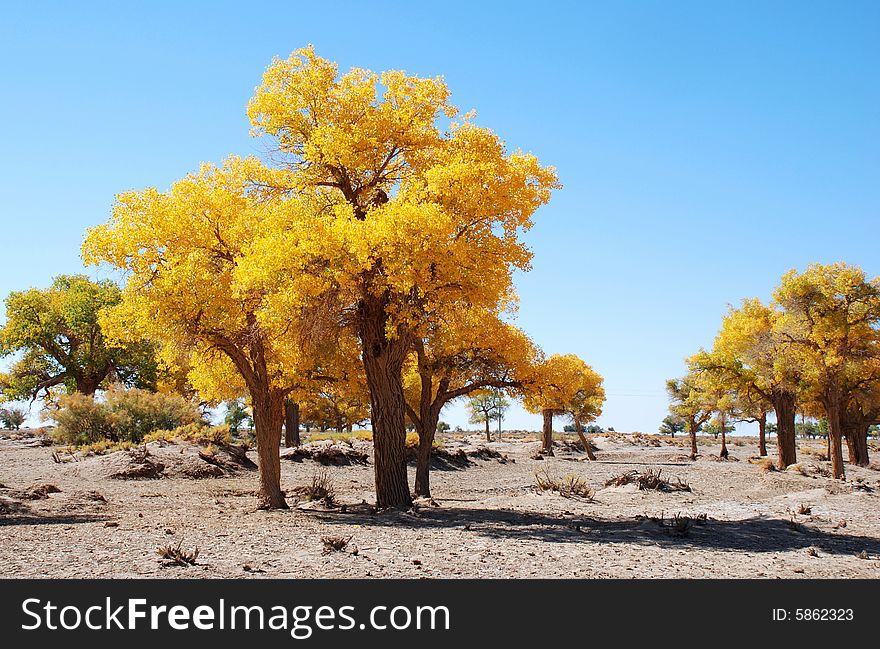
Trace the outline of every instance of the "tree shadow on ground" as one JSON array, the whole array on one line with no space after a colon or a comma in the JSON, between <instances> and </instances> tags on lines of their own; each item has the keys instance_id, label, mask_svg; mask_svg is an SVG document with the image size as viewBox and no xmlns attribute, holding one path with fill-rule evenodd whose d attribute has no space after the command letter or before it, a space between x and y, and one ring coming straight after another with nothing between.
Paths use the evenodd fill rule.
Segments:
<instances>
[{"instance_id":1,"label":"tree shadow on ground","mask_svg":"<svg viewBox=\"0 0 880 649\"><path fill-rule=\"evenodd\" d=\"M109 520L107 516L100 515L86 514L50 515L43 515L32 513L14 514L0 516L0 527L16 525L69 525L100 522Z\"/></svg>"},{"instance_id":2,"label":"tree shadow on ground","mask_svg":"<svg viewBox=\"0 0 880 649\"><path fill-rule=\"evenodd\" d=\"M740 520L691 520L682 531L671 518L660 520L648 517L605 519L577 516L560 517L537 512L470 508L441 508L420 508L414 512L393 511L379 514L349 510L345 512L322 512L316 516L329 524L398 527L424 530L429 529L460 528L488 537L561 543L630 543L683 549L692 548L770 552L803 549L813 546L825 552L851 554L866 551L870 554L880 554L880 538L824 531L812 526L784 519L757 517Z\"/></svg>"}]
</instances>

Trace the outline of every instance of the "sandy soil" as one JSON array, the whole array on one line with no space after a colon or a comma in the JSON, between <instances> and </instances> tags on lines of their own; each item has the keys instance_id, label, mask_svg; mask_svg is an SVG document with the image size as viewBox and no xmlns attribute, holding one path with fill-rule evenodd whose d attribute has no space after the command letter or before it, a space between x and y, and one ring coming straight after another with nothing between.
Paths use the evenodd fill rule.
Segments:
<instances>
[{"instance_id":1,"label":"sandy soil","mask_svg":"<svg viewBox=\"0 0 880 649\"><path fill-rule=\"evenodd\" d=\"M848 467L846 482L824 477L829 464L801 451L801 471L767 472L748 460L758 452L752 439L730 447L734 461L716 461L718 447L706 439L697 462L689 462L682 447L644 437L596 437L597 462L584 461L583 454L564 446L546 460L533 459L538 443L524 439L489 444L515 462L476 459L469 467L433 471L434 505L422 502L410 512L373 513L373 465L328 466L342 509L297 502L292 489L309 483L320 466L312 461L283 461L283 485L293 506L289 511L255 511L256 471L243 469L231 475L194 479L178 472L160 479L119 480L107 478L108 470L119 464L119 457L86 458L78 462L55 463L51 447L34 447L32 439L0 441L0 577L386 577L390 578L477 577L665 577L801 577L805 578L880 577L880 469ZM607 480L624 472L652 469L690 484L692 492L641 491L634 485L604 487ZM596 490L591 502L536 489L536 470L560 477L573 473ZM180 542L183 549L200 549L196 566L165 567L157 557L157 547ZM325 553L322 536L352 537L344 550ZM461 440L446 439L446 447L471 449L484 443L475 435ZM61 492L23 494L30 486L52 484ZM672 518L676 513L694 519L677 530ZM191 448L163 450L192 456Z\"/></svg>"}]
</instances>

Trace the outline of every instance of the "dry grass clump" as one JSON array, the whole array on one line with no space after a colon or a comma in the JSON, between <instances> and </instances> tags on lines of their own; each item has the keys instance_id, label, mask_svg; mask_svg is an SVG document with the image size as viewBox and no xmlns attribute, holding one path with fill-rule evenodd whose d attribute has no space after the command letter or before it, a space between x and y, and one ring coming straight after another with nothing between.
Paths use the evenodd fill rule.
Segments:
<instances>
[{"instance_id":1,"label":"dry grass clump","mask_svg":"<svg viewBox=\"0 0 880 649\"><path fill-rule=\"evenodd\" d=\"M762 473L766 473L773 472L777 470L775 463L771 458L767 457L761 458L750 458L749 462L757 465L759 469Z\"/></svg>"},{"instance_id":2,"label":"dry grass clump","mask_svg":"<svg viewBox=\"0 0 880 649\"><path fill-rule=\"evenodd\" d=\"M332 536L322 536L321 539L323 546L322 554L327 555L336 552L343 551L348 545L353 536L338 536L334 535Z\"/></svg>"},{"instance_id":3,"label":"dry grass clump","mask_svg":"<svg viewBox=\"0 0 880 649\"><path fill-rule=\"evenodd\" d=\"M202 444L214 444L227 445L232 443L232 436L228 425L208 426L197 422L188 424L169 430L155 430L149 433L143 438L143 442L162 441L173 443L181 441L187 441Z\"/></svg>"},{"instance_id":4,"label":"dry grass clump","mask_svg":"<svg viewBox=\"0 0 880 649\"><path fill-rule=\"evenodd\" d=\"M372 442L373 437L371 431L325 431L323 432L317 431L313 433L307 433L303 436L308 438L309 442L322 441L330 440L336 442L343 442L351 444L355 440Z\"/></svg>"},{"instance_id":5,"label":"dry grass clump","mask_svg":"<svg viewBox=\"0 0 880 649\"><path fill-rule=\"evenodd\" d=\"M823 461L828 461L828 456L826 450L818 449L814 447L809 446L805 446L799 449L802 454L811 456L818 460Z\"/></svg>"},{"instance_id":6,"label":"dry grass clump","mask_svg":"<svg viewBox=\"0 0 880 649\"><path fill-rule=\"evenodd\" d=\"M797 514L802 515L807 515L811 514L811 506L805 503L801 503L797 510Z\"/></svg>"},{"instance_id":7,"label":"dry grass clump","mask_svg":"<svg viewBox=\"0 0 880 649\"><path fill-rule=\"evenodd\" d=\"M191 551L182 550L182 540L177 545L171 544L157 547L157 553L161 558L160 562L164 566L182 566L195 565L199 554L198 546Z\"/></svg>"},{"instance_id":8,"label":"dry grass clump","mask_svg":"<svg viewBox=\"0 0 880 649\"><path fill-rule=\"evenodd\" d=\"M645 491L653 490L667 492L691 491L690 485L677 477L673 480L669 480L661 476L662 470L647 469L641 473L637 471L633 470L611 478L605 483L605 487L622 486L629 484L636 484L640 490Z\"/></svg>"},{"instance_id":9,"label":"dry grass clump","mask_svg":"<svg viewBox=\"0 0 880 649\"><path fill-rule=\"evenodd\" d=\"M592 501L595 492L584 480L573 474L568 474L562 478L550 474L545 470L535 472L535 477L536 485L539 491L554 491L564 498L575 498Z\"/></svg>"},{"instance_id":10,"label":"dry grass clump","mask_svg":"<svg viewBox=\"0 0 880 649\"><path fill-rule=\"evenodd\" d=\"M322 470L315 473L312 478L311 484L294 488L293 492L304 500L311 501L320 502L328 506L333 506L336 502L335 487L331 476L327 472Z\"/></svg>"}]
</instances>

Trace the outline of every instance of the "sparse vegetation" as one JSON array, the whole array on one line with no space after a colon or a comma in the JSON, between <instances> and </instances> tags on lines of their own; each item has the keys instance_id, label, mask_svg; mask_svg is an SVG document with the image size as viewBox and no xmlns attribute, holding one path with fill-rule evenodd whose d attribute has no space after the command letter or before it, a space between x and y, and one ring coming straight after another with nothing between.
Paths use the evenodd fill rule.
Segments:
<instances>
[{"instance_id":1,"label":"sparse vegetation","mask_svg":"<svg viewBox=\"0 0 880 649\"><path fill-rule=\"evenodd\" d=\"M690 485L678 478L671 480L661 477L661 470L646 469L645 471L639 472L634 470L623 473L608 480L605 484L606 487L618 486L622 486L635 483L640 490L646 491L651 490L666 492L692 491Z\"/></svg>"},{"instance_id":2,"label":"sparse vegetation","mask_svg":"<svg viewBox=\"0 0 880 649\"><path fill-rule=\"evenodd\" d=\"M322 554L327 555L336 552L343 551L348 545L353 536L345 536L333 535L331 536L322 536L321 540L323 547Z\"/></svg>"},{"instance_id":3,"label":"sparse vegetation","mask_svg":"<svg viewBox=\"0 0 880 649\"><path fill-rule=\"evenodd\" d=\"M575 498L589 501L593 499L595 492L586 482L574 474L568 474L561 478L549 474L546 470L535 472L535 479L536 485L539 491L554 491L564 498Z\"/></svg>"},{"instance_id":4,"label":"sparse vegetation","mask_svg":"<svg viewBox=\"0 0 880 649\"><path fill-rule=\"evenodd\" d=\"M157 547L157 554L161 557L160 562L164 566L186 566L195 565L199 554L198 546L191 551L184 550L182 547L182 540L175 545L171 544Z\"/></svg>"},{"instance_id":5,"label":"sparse vegetation","mask_svg":"<svg viewBox=\"0 0 880 649\"><path fill-rule=\"evenodd\" d=\"M311 483L307 485L296 487L292 492L304 500L320 502L327 506L332 506L336 504L335 486L329 473L323 470L315 473L312 478Z\"/></svg>"}]
</instances>

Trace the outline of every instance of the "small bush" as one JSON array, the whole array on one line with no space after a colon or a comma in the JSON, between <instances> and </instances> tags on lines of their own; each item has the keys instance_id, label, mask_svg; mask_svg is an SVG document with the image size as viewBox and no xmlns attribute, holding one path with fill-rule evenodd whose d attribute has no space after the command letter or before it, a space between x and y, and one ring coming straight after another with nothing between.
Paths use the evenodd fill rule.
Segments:
<instances>
[{"instance_id":1,"label":"small bush","mask_svg":"<svg viewBox=\"0 0 880 649\"><path fill-rule=\"evenodd\" d=\"M321 539L323 546L322 554L327 555L333 552L341 551L345 549L353 536L346 537L333 535L335 536L322 536Z\"/></svg>"},{"instance_id":2,"label":"small bush","mask_svg":"<svg viewBox=\"0 0 880 649\"><path fill-rule=\"evenodd\" d=\"M77 393L59 397L59 409L51 415L57 425L53 432L53 436L57 442L79 446L87 445L104 440L118 441L118 416L107 408L104 404L96 401L93 397Z\"/></svg>"},{"instance_id":3,"label":"small bush","mask_svg":"<svg viewBox=\"0 0 880 649\"><path fill-rule=\"evenodd\" d=\"M200 424L203 420L201 412L194 404L180 395L167 393L156 393L145 390L135 389L126 390L113 388L106 395L106 405L119 419L119 438L139 444L146 435L156 430L170 430L189 424Z\"/></svg>"},{"instance_id":4,"label":"small bush","mask_svg":"<svg viewBox=\"0 0 880 649\"><path fill-rule=\"evenodd\" d=\"M232 437L230 428L227 424L216 426L209 426L199 422L194 422L168 430L156 430L146 435L143 439L144 443L155 441L165 441L169 442L184 441L207 444L232 444Z\"/></svg>"},{"instance_id":5,"label":"small bush","mask_svg":"<svg viewBox=\"0 0 880 649\"><path fill-rule=\"evenodd\" d=\"M768 457L764 457L756 460L748 460L757 465L759 469L762 473L767 473L772 472L777 470L777 468L774 461Z\"/></svg>"},{"instance_id":6,"label":"small bush","mask_svg":"<svg viewBox=\"0 0 880 649\"><path fill-rule=\"evenodd\" d=\"M70 451L78 451L82 456L98 455L102 455L119 451L132 449L135 445L131 442L125 441L119 442L115 442L105 439L99 441L77 447L69 447Z\"/></svg>"},{"instance_id":7,"label":"small bush","mask_svg":"<svg viewBox=\"0 0 880 649\"><path fill-rule=\"evenodd\" d=\"M665 492L691 491L690 485L677 478L670 480L661 477L661 470L656 470L648 469L641 473L634 471L630 471L614 477L605 482L605 487L620 486L635 483L641 491L653 490Z\"/></svg>"},{"instance_id":8,"label":"small bush","mask_svg":"<svg viewBox=\"0 0 880 649\"><path fill-rule=\"evenodd\" d=\"M578 498L588 500L592 500L594 494L594 490L588 486L585 481L573 474L569 474L561 479L555 476L551 476L545 469L535 473L536 485L540 491L555 491L564 498Z\"/></svg>"},{"instance_id":9,"label":"small bush","mask_svg":"<svg viewBox=\"0 0 880 649\"><path fill-rule=\"evenodd\" d=\"M199 554L199 550L196 546L193 551L187 551L182 549L182 541L176 545L170 544L163 546L157 547L157 554L161 557L163 566L173 566L171 565L184 566L195 565Z\"/></svg>"},{"instance_id":10,"label":"small bush","mask_svg":"<svg viewBox=\"0 0 880 649\"><path fill-rule=\"evenodd\" d=\"M293 490L295 494L301 496L304 500L321 502L328 506L335 505L335 487L332 479L326 471L319 471L313 475L311 484L303 486L297 487Z\"/></svg>"},{"instance_id":11,"label":"small bush","mask_svg":"<svg viewBox=\"0 0 880 649\"><path fill-rule=\"evenodd\" d=\"M58 410L51 415L57 424L54 433L56 441L77 446L89 445L102 440L140 444L149 433L158 430L170 430L187 425L200 425L203 416L195 405L177 394L155 393L146 390L113 388L106 393L104 400L100 401L90 396L75 394L60 397Z\"/></svg>"}]
</instances>

